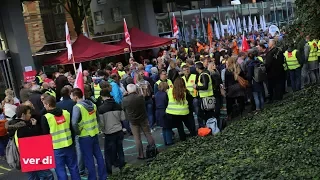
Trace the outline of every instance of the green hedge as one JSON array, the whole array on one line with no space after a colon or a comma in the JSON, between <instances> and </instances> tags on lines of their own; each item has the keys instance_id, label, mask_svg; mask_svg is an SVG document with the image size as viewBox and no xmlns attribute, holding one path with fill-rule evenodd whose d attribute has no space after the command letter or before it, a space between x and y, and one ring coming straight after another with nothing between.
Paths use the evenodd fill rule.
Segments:
<instances>
[{"instance_id":1,"label":"green hedge","mask_svg":"<svg viewBox=\"0 0 320 180\"><path fill-rule=\"evenodd\" d=\"M216 136L212 136L203 138L199 137L192 138L183 143L179 143L173 147L159 154L155 160L148 164L136 166L134 165L128 166L121 172L109 178L118 180L123 179L151 180L170 179L179 180L188 179L192 180L197 179L205 180L218 179L320 179L320 86L314 86L296 93L290 97L266 109L259 114L252 117L247 117L233 123L226 128L224 132Z\"/></svg>"}]
</instances>

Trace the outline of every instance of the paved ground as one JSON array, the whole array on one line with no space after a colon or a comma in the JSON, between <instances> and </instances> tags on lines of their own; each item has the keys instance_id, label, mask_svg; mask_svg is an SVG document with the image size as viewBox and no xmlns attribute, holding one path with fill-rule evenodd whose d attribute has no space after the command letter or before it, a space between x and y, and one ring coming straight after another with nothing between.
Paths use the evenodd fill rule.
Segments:
<instances>
[{"instance_id":1,"label":"paved ground","mask_svg":"<svg viewBox=\"0 0 320 180\"><path fill-rule=\"evenodd\" d=\"M9 168L5 160L0 159L0 180L27 180L27 176L19 171L15 170ZM125 158L126 162L131 164L142 163L144 163L136 159L137 155L136 147L134 141L133 136L126 136L123 143L124 147ZM155 132L153 132L153 136L155 139L157 146L160 151L162 151L166 148L163 143L163 140L161 132L161 128L157 128ZM100 135L99 141L100 139L100 146L103 153L104 141L104 137ZM144 136L142 136L143 144L145 148L147 146L147 142ZM88 179L86 177L82 177L83 180L84 180ZM115 172L117 171L115 168Z\"/></svg>"}]
</instances>

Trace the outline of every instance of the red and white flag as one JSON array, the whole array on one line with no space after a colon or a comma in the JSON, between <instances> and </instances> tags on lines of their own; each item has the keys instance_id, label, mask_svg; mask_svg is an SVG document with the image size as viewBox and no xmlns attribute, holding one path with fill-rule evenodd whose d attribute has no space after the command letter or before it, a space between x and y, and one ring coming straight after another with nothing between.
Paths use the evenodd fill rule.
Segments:
<instances>
[{"instance_id":1,"label":"red and white flag","mask_svg":"<svg viewBox=\"0 0 320 180\"><path fill-rule=\"evenodd\" d=\"M78 88L82 90L80 91L82 91L84 95L84 83L82 69L82 65L80 62L79 67L77 71L77 74L76 79L74 84L74 88Z\"/></svg>"},{"instance_id":2,"label":"red and white flag","mask_svg":"<svg viewBox=\"0 0 320 180\"><path fill-rule=\"evenodd\" d=\"M125 17L124 20L124 28L125 40L127 44L131 46L130 34L129 34L126 22Z\"/></svg>"},{"instance_id":3,"label":"red and white flag","mask_svg":"<svg viewBox=\"0 0 320 180\"><path fill-rule=\"evenodd\" d=\"M71 60L72 58L73 53L72 48L71 40L69 31L67 21L65 25L66 37L66 45L68 53L68 60Z\"/></svg>"},{"instance_id":4,"label":"red and white flag","mask_svg":"<svg viewBox=\"0 0 320 180\"><path fill-rule=\"evenodd\" d=\"M174 15L174 12L173 15L173 19L172 17L173 25L173 36L178 39L179 38L178 34L179 36L179 30L176 19Z\"/></svg>"}]
</instances>

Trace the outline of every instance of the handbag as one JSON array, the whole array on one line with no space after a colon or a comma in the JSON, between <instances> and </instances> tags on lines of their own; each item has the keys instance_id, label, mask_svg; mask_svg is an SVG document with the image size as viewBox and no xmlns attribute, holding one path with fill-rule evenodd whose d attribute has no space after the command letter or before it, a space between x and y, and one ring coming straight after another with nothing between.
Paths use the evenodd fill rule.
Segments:
<instances>
[{"instance_id":1,"label":"handbag","mask_svg":"<svg viewBox=\"0 0 320 180\"><path fill-rule=\"evenodd\" d=\"M237 80L240 86L240 87L245 88L249 87L248 86L248 81L243 78L240 76L238 76Z\"/></svg>"},{"instance_id":2,"label":"handbag","mask_svg":"<svg viewBox=\"0 0 320 180\"><path fill-rule=\"evenodd\" d=\"M211 96L212 97L205 97L200 100L202 100L201 105L201 109L207 111L214 110L215 108L215 104L216 102L215 97Z\"/></svg>"}]
</instances>

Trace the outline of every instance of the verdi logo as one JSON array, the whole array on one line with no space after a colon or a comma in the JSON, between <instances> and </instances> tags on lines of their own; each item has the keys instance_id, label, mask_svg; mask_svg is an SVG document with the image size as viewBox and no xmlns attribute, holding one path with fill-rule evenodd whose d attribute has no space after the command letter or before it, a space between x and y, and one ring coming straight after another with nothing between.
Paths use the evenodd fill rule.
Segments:
<instances>
[{"instance_id":1,"label":"verdi logo","mask_svg":"<svg viewBox=\"0 0 320 180\"><path fill-rule=\"evenodd\" d=\"M34 171L45 170L55 168L55 163L52 139L51 135L45 135L41 136L37 136L24 138L18 138L19 146L20 160L22 173L23 172L29 172Z\"/></svg>"},{"instance_id":2,"label":"verdi logo","mask_svg":"<svg viewBox=\"0 0 320 180\"><path fill-rule=\"evenodd\" d=\"M52 156L48 156L44 158L22 158L23 162L22 160L23 164L33 164L31 165L38 164L52 164L53 160L52 162L53 157Z\"/></svg>"}]
</instances>

